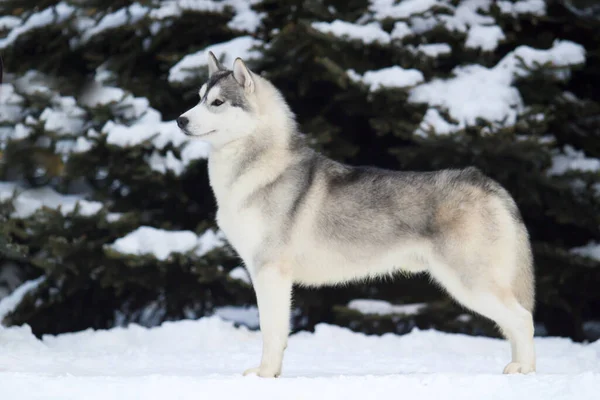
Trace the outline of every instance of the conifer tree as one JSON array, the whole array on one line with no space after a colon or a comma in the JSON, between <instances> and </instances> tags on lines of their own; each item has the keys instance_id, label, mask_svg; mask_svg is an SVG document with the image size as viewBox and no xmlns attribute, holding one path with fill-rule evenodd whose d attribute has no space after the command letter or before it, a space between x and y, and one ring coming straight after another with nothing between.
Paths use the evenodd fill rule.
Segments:
<instances>
[{"instance_id":1,"label":"conifer tree","mask_svg":"<svg viewBox=\"0 0 600 400\"><path fill-rule=\"evenodd\" d=\"M82 0L54 1L5 0L0 7L0 50L6 67L1 96L0 131L2 136L0 258L8 292L20 281L44 276L5 323L30 323L38 333L100 327L135 321L153 325L167 319L207 315L219 304L254 304L252 290L241 278L238 260L214 225L215 206L206 171L207 148L182 136L172 120L197 102L197 90L207 76L206 55L210 49L229 67L237 55L280 88L314 147L341 162L407 170L426 170L475 166L505 186L516 199L533 241L537 281L536 334L565 335L581 341L600 337L591 327L600 319L600 208L600 100L597 87L600 70L600 18L593 2L558 0L431 0L333 0L115 1ZM406 332L415 327L497 336L495 328L483 318L470 315L422 275L410 278L296 292L294 329L312 328L317 322L333 322L369 333ZM175 252L148 241L159 237L183 243Z\"/></svg>"}]
</instances>

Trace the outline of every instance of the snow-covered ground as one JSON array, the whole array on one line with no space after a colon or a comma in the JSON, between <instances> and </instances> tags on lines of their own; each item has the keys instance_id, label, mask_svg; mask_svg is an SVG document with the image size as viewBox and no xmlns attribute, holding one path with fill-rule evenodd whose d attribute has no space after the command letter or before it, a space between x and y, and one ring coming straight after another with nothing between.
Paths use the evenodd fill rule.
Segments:
<instances>
[{"instance_id":1,"label":"snow-covered ground","mask_svg":"<svg viewBox=\"0 0 600 400\"><path fill-rule=\"evenodd\" d=\"M428 331L414 331L407 335L368 336L330 325L318 325L314 333L303 332L291 336L285 358L283 376L274 380L242 376L241 371L259 362L261 341L259 333L236 327L216 316L195 320L185 320L150 329L134 326L103 331L86 331L36 339L27 326L0 329L0 394L3 399L214 399L421 399L575 399L579 400L596 399L600 389L600 342L585 345L572 343L569 339L537 338L538 373L526 376L506 376L500 374L509 354L508 343L500 340Z\"/></svg>"}]
</instances>

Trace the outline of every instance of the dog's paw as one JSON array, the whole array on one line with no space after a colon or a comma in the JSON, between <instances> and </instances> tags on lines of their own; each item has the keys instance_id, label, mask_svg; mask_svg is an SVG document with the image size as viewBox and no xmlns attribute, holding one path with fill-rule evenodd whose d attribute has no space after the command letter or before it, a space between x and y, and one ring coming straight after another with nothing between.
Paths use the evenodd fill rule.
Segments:
<instances>
[{"instance_id":1,"label":"dog's paw","mask_svg":"<svg viewBox=\"0 0 600 400\"><path fill-rule=\"evenodd\" d=\"M533 372L535 372L535 367L532 365L525 364L517 362L510 362L504 369L503 373L506 374L518 374L516 373L527 374Z\"/></svg>"},{"instance_id":2,"label":"dog's paw","mask_svg":"<svg viewBox=\"0 0 600 400\"><path fill-rule=\"evenodd\" d=\"M256 368L251 368L246 370L243 374L244 376L251 375L256 375L260 377L267 378L276 378L280 376L281 371L279 370L273 370L268 368L258 367L254 367Z\"/></svg>"}]
</instances>

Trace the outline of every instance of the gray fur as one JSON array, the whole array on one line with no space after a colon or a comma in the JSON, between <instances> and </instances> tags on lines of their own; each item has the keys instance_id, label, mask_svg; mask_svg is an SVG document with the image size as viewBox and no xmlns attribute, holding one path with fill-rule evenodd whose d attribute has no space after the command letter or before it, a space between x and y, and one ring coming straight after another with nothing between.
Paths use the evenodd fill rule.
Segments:
<instances>
[{"instance_id":1,"label":"gray fur","mask_svg":"<svg viewBox=\"0 0 600 400\"><path fill-rule=\"evenodd\" d=\"M248 140L243 153L239 156L237 160L232 160L232 164L234 165L234 171L232 175L230 184L234 184L245 172L249 171L253 164L259 161L262 154L267 150L267 146L263 143L259 141L252 140Z\"/></svg>"}]
</instances>

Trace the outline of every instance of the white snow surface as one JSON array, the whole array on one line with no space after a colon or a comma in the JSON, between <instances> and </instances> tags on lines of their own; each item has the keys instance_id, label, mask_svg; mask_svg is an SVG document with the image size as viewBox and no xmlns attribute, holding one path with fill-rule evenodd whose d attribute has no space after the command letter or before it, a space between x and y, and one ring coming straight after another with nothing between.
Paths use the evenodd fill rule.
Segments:
<instances>
[{"instance_id":1,"label":"white snow surface","mask_svg":"<svg viewBox=\"0 0 600 400\"><path fill-rule=\"evenodd\" d=\"M250 36L241 36L228 41L209 46L202 50L184 57L170 69L168 80L173 83L176 82L180 83L198 76L198 70L201 68L207 68L208 56L209 51L212 51L215 55L227 68L231 68L234 61L238 56L245 61L256 59L260 57L260 52L252 48L258 46L263 42Z\"/></svg>"},{"instance_id":2,"label":"white snow surface","mask_svg":"<svg viewBox=\"0 0 600 400\"><path fill-rule=\"evenodd\" d=\"M151 255L162 261L167 260L170 255L176 253L187 253L195 250L196 255L201 256L216 248L224 245L224 241L223 234L209 229L200 236L191 231L169 231L147 226L142 226L123 237L118 239L108 247L119 253L137 255Z\"/></svg>"},{"instance_id":3,"label":"white snow surface","mask_svg":"<svg viewBox=\"0 0 600 400\"><path fill-rule=\"evenodd\" d=\"M572 253L591 258L600 261L600 243L596 242L591 242L584 246L571 249Z\"/></svg>"},{"instance_id":4,"label":"white snow surface","mask_svg":"<svg viewBox=\"0 0 600 400\"><path fill-rule=\"evenodd\" d=\"M165 323L155 328L144 328L137 325L98 331L91 330L55 336L46 335L39 341L27 326L0 329L0 382L3 398L24 400L35 399L87 400L124 399L251 399L390 399L394 398L419 399L503 400L512 399L593 400L600 390L600 342L584 345L561 338L536 338L538 369L537 374L508 376L500 373L509 358L509 344L503 340L415 330L406 335L369 336L331 325L318 324L314 333L304 332L291 335L285 357L282 376L277 379L264 379L253 376L243 377L241 371L258 364L261 352L261 333L242 327L238 328L216 316Z\"/></svg>"},{"instance_id":5,"label":"white snow surface","mask_svg":"<svg viewBox=\"0 0 600 400\"><path fill-rule=\"evenodd\" d=\"M375 43L388 44L391 40L390 34L389 34L383 30L378 22L374 22L364 25L360 25L340 20L336 20L330 23L328 22L313 22L311 27L327 34L332 34L335 36L352 40L360 40L367 44Z\"/></svg>"},{"instance_id":6,"label":"white snow surface","mask_svg":"<svg viewBox=\"0 0 600 400\"><path fill-rule=\"evenodd\" d=\"M394 305L384 300L362 299L356 299L349 302L347 306L349 308L360 312L363 314L388 315L402 314L407 315L412 315L417 314L427 305L424 303L407 304L399 305Z\"/></svg>"},{"instance_id":7,"label":"white snow surface","mask_svg":"<svg viewBox=\"0 0 600 400\"><path fill-rule=\"evenodd\" d=\"M244 307L236 306L223 306L225 307L220 307L215 310L214 315L219 317L226 321L234 322L245 326L251 329L259 328L259 317L258 308L255 306Z\"/></svg>"}]
</instances>

